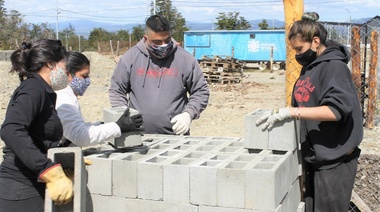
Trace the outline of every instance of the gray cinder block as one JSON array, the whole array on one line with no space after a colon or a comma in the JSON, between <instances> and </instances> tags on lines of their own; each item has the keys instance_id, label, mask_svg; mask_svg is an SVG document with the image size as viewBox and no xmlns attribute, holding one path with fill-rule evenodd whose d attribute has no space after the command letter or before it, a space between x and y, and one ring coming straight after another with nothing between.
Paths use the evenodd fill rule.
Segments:
<instances>
[{"instance_id":1,"label":"gray cinder block","mask_svg":"<svg viewBox=\"0 0 380 212\"><path fill-rule=\"evenodd\" d=\"M119 137L114 139L111 139L109 142L113 144L117 147L126 147L137 146L142 144L141 133L142 132L136 131L132 132L124 133ZM104 108L103 111L103 118L105 123L114 122L116 122L124 112L126 109L126 107L117 107L113 108ZM130 108L130 116L131 116L135 115L140 113L137 110Z\"/></svg>"},{"instance_id":2,"label":"gray cinder block","mask_svg":"<svg viewBox=\"0 0 380 212\"><path fill-rule=\"evenodd\" d=\"M260 210L274 210L278 207L288 191L293 182L298 178L298 158L297 151L289 151L285 152L277 151L266 155L257 163L247 169L246 174L247 183L246 186L246 208Z\"/></svg>"},{"instance_id":3,"label":"gray cinder block","mask_svg":"<svg viewBox=\"0 0 380 212\"><path fill-rule=\"evenodd\" d=\"M86 156L86 159L90 159L93 163L92 165L87 167L88 175L88 186L89 192L92 194L107 195L112 195L112 164L113 160L111 158L107 158L105 155L99 154L97 155L92 155Z\"/></svg>"},{"instance_id":4,"label":"gray cinder block","mask_svg":"<svg viewBox=\"0 0 380 212\"><path fill-rule=\"evenodd\" d=\"M298 212L301 201L301 195L300 182L298 178L289 188L287 193L284 199L281 204L283 208L283 211L294 211ZM302 209L303 208L299 209L302 210ZM302 205L301 206L302 208Z\"/></svg>"},{"instance_id":5,"label":"gray cinder block","mask_svg":"<svg viewBox=\"0 0 380 212\"><path fill-rule=\"evenodd\" d=\"M263 114L270 110L262 110L260 109L246 115L245 114L244 129L244 147L247 149L268 149L269 135L268 131L267 130L263 131L262 129L262 125L256 126L255 122L260 118L261 118Z\"/></svg>"},{"instance_id":6,"label":"gray cinder block","mask_svg":"<svg viewBox=\"0 0 380 212\"><path fill-rule=\"evenodd\" d=\"M87 186L86 183L87 175L83 158L82 151L80 147L69 147L65 148L52 148L48 150L48 157L55 163L60 163L67 176L73 174L73 188L74 194L73 201L65 205L55 205L49 196L46 189L45 202L45 211L56 212L79 212L86 211L86 190Z\"/></svg>"},{"instance_id":7,"label":"gray cinder block","mask_svg":"<svg viewBox=\"0 0 380 212\"><path fill-rule=\"evenodd\" d=\"M269 131L269 140L268 149L275 150L293 151L293 150L297 149L299 143L300 135L300 120L290 119L288 120L275 123L273 128Z\"/></svg>"}]
</instances>

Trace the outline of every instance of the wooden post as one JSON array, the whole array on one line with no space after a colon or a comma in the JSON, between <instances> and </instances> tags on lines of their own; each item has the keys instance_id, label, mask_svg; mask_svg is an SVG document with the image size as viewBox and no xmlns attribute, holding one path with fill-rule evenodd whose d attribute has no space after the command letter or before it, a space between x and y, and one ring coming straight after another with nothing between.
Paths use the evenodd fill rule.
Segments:
<instances>
[{"instance_id":1,"label":"wooden post","mask_svg":"<svg viewBox=\"0 0 380 212\"><path fill-rule=\"evenodd\" d=\"M369 85L368 90L368 97L367 114L366 127L370 129L374 128L374 119L376 111L377 91L377 78L376 73L378 62L378 44L379 32L375 31L371 31L371 40L370 44L371 50L371 56L369 73L368 82Z\"/></svg>"},{"instance_id":2,"label":"wooden post","mask_svg":"<svg viewBox=\"0 0 380 212\"><path fill-rule=\"evenodd\" d=\"M361 56L360 51L361 53L360 44L360 28L356 26L355 25L352 29L351 49L351 53L352 57L351 62L352 60L352 78L356 88L357 88L357 94L360 102L361 96Z\"/></svg>"},{"instance_id":3,"label":"wooden post","mask_svg":"<svg viewBox=\"0 0 380 212\"><path fill-rule=\"evenodd\" d=\"M112 55L114 55L113 47L112 42L112 40L108 41L110 42L110 47Z\"/></svg>"},{"instance_id":4,"label":"wooden post","mask_svg":"<svg viewBox=\"0 0 380 212\"><path fill-rule=\"evenodd\" d=\"M289 41L288 42L287 36L292 25L295 21L300 20L304 11L304 4L303 0L283 0L284 4L285 18L285 28L286 36L285 40L286 46L286 53L287 57L286 62L286 105L291 105L291 98L294 84L298 78L302 67L295 59L295 53L292 48Z\"/></svg>"},{"instance_id":5,"label":"wooden post","mask_svg":"<svg viewBox=\"0 0 380 212\"><path fill-rule=\"evenodd\" d=\"M117 43L116 56L119 56L119 50L120 42L118 39Z\"/></svg>"}]
</instances>

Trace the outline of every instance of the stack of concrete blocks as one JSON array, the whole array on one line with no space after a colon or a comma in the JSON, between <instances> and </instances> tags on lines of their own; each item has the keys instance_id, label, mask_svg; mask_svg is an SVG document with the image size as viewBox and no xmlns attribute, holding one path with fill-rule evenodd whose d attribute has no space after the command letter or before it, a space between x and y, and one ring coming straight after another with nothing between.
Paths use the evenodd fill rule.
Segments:
<instances>
[{"instance_id":1,"label":"stack of concrete blocks","mask_svg":"<svg viewBox=\"0 0 380 212\"><path fill-rule=\"evenodd\" d=\"M141 133L137 131L133 131L133 132L122 133L120 137L106 141L114 145L119 148L128 147L130 147L142 145L141 134ZM117 107L113 108L107 108L103 109L103 119L105 123L114 122L116 122L123 114L127 108L128 107ZM131 108L129 109L130 113L130 116L132 116L140 113L136 110Z\"/></svg>"},{"instance_id":2,"label":"stack of concrete blocks","mask_svg":"<svg viewBox=\"0 0 380 212\"><path fill-rule=\"evenodd\" d=\"M145 156L135 152L123 153L103 154L99 146L99 153L85 157L93 161L93 165L87 167L88 175L88 184L87 207L88 211L164 211L225 212L247 212L251 211L260 212L281 212L298 211L302 206L299 195L298 168L298 160L296 151L261 149L244 149L245 142L240 138L216 137L202 137L159 135L143 135L143 144L151 147Z\"/></svg>"},{"instance_id":3,"label":"stack of concrete blocks","mask_svg":"<svg viewBox=\"0 0 380 212\"><path fill-rule=\"evenodd\" d=\"M301 200L301 183L302 168L300 154L300 120L290 119L280 122L276 122L271 130L262 130L262 124L256 127L256 121L264 115L264 113L270 113L270 110L260 109L246 115L245 118L244 147L248 150L252 151L258 149L276 151L284 151L291 152L294 161L297 161L298 165L298 171L291 169L290 170L284 169L277 169L278 176L283 177L287 177L291 185L291 186L286 194L285 199L289 194L292 198L291 203L299 202L300 206L297 211L299 212L304 211L304 204ZM279 179L274 178L274 182L264 180L261 189L263 189L261 196L266 193L270 195L269 193L264 191L269 185L281 186ZM277 198L281 199L283 197L279 196ZM260 172L264 172L262 169ZM261 198L264 200L267 198ZM277 195L281 194L275 193Z\"/></svg>"}]
</instances>

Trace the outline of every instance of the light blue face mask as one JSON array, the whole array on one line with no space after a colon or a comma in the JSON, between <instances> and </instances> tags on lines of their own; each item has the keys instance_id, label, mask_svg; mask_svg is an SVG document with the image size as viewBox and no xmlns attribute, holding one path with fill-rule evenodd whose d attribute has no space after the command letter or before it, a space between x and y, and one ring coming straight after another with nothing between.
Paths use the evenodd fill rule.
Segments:
<instances>
[{"instance_id":1,"label":"light blue face mask","mask_svg":"<svg viewBox=\"0 0 380 212\"><path fill-rule=\"evenodd\" d=\"M75 76L72 77L74 77L70 84L70 86L73 90L75 94L79 96L83 96L86 90L91 83L90 79L89 77L85 78L82 79Z\"/></svg>"}]
</instances>

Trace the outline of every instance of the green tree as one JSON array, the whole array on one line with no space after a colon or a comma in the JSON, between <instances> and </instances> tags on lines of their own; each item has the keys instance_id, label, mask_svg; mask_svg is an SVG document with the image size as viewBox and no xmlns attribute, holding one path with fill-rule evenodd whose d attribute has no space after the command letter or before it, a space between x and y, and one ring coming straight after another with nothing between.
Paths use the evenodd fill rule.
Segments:
<instances>
[{"instance_id":1,"label":"green tree","mask_svg":"<svg viewBox=\"0 0 380 212\"><path fill-rule=\"evenodd\" d=\"M132 28L132 32L131 37L132 35L132 41L137 42L141 40L143 38L144 34L144 29L143 25L139 24L141 25L138 25Z\"/></svg>"},{"instance_id":2,"label":"green tree","mask_svg":"<svg viewBox=\"0 0 380 212\"><path fill-rule=\"evenodd\" d=\"M118 40L129 41L129 31L127 30L120 30L116 32L115 35L115 39Z\"/></svg>"},{"instance_id":3,"label":"green tree","mask_svg":"<svg viewBox=\"0 0 380 212\"><path fill-rule=\"evenodd\" d=\"M5 46L6 44L9 49L19 48L22 41L24 41L28 40L28 32L29 24L28 24L23 21L23 17L19 12L15 10L11 10L10 12L5 19L5 20L3 24L2 34L8 39L5 41Z\"/></svg>"},{"instance_id":4,"label":"green tree","mask_svg":"<svg viewBox=\"0 0 380 212\"><path fill-rule=\"evenodd\" d=\"M169 22L171 26L172 32L172 37L178 42L183 42L183 37L184 31L187 31L188 29L186 26L186 21L178 11L172 4L171 0L166 0L164 1L156 1L156 14L164 16ZM152 8L151 11L151 15L153 15L154 11L153 4L153 0L151 3Z\"/></svg>"},{"instance_id":5,"label":"green tree","mask_svg":"<svg viewBox=\"0 0 380 212\"><path fill-rule=\"evenodd\" d=\"M269 26L266 19L263 19L262 22L261 22L257 25L259 26L261 30L268 30L268 26Z\"/></svg>"},{"instance_id":6,"label":"green tree","mask_svg":"<svg viewBox=\"0 0 380 212\"><path fill-rule=\"evenodd\" d=\"M217 22L216 24L218 30L245 30L251 27L251 26L247 20L243 17L238 15L241 13L235 11L233 12L229 12L228 14L224 13L219 13L218 17L216 18Z\"/></svg>"},{"instance_id":7,"label":"green tree","mask_svg":"<svg viewBox=\"0 0 380 212\"><path fill-rule=\"evenodd\" d=\"M49 39L55 39L54 29L48 27L48 23L43 23L39 24L33 24L32 23L31 28L29 31L29 37L31 42L33 42L39 39L44 39L42 38Z\"/></svg>"},{"instance_id":8,"label":"green tree","mask_svg":"<svg viewBox=\"0 0 380 212\"><path fill-rule=\"evenodd\" d=\"M89 39L90 45L95 46L96 46L99 41L108 41L113 38L112 37L110 33L106 30L102 28L95 28L90 32Z\"/></svg>"}]
</instances>

